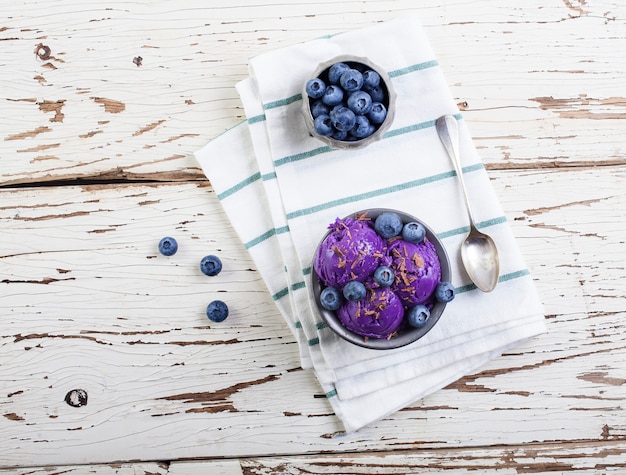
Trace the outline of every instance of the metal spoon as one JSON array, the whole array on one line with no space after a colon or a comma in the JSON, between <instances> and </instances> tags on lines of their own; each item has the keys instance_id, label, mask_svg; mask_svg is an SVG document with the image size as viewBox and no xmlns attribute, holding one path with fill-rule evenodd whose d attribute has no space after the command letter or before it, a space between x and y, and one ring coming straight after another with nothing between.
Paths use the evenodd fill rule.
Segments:
<instances>
[{"instance_id":1,"label":"metal spoon","mask_svg":"<svg viewBox=\"0 0 626 475\"><path fill-rule=\"evenodd\" d=\"M470 232L461 245L461 257L465 268L470 278L477 288L484 292L490 292L495 288L499 277L499 261L498 252L493 239L489 236L477 230L473 217L464 181L459 152L459 138L457 121L452 115L445 115L436 120L436 128L441 141L453 164L463 192L466 207L470 222Z\"/></svg>"}]
</instances>

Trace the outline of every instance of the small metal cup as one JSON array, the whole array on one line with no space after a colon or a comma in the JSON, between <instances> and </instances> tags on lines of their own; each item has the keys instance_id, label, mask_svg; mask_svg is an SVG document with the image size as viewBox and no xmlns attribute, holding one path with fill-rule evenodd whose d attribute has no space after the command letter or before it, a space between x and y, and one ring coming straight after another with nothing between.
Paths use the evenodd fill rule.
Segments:
<instances>
[{"instance_id":1,"label":"small metal cup","mask_svg":"<svg viewBox=\"0 0 626 475\"><path fill-rule=\"evenodd\" d=\"M356 56L345 55L334 58L319 65L307 80L319 77L328 84L327 74L331 66L336 63L341 62L345 63L349 66L362 72L370 69L378 73L381 78L381 83L386 91L386 97L383 103L387 110L386 118L372 135L361 139L352 141L344 140L338 140L331 137L321 135L316 132L314 126L314 119L311 112L311 106L314 101L306 94L306 81L303 87L302 93L303 101L303 105L302 110L306 124L310 134L328 145L332 148L337 149L354 150L363 148L372 143L381 139L384 134L390 127L394 119L395 109L396 94L389 76L384 70L370 61L366 58Z\"/></svg>"}]
</instances>

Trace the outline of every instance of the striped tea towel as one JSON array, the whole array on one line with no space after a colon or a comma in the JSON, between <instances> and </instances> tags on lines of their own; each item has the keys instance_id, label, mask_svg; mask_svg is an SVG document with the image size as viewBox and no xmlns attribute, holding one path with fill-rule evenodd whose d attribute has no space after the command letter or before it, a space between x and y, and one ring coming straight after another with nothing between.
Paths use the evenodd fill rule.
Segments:
<instances>
[{"instance_id":1,"label":"striped tea towel","mask_svg":"<svg viewBox=\"0 0 626 475\"><path fill-rule=\"evenodd\" d=\"M303 367L313 369L345 431L353 431L390 414L447 385L528 338L545 332L543 309L530 276L464 122L449 91L437 61L416 17L408 17L264 53L250 60L250 77L236 85L248 119L207 144L195 154L230 220L260 272L278 308L298 342ZM451 259L452 281L458 292L435 327L418 342L393 350L370 350L353 345L337 337L324 323L314 305L311 290L311 269L314 250L332 221L366 208L393 208L416 216L429 224L443 241ZM318 64L343 54L366 57L389 73L397 94L396 112L393 124L382 140L357 151L333 150L309 135L302 114L302 87ZM486 230L495 240L500 253L502 277L492 293L481 293L470 281L461 264L459 246L470 228L456 175L434 128L435 120L445 114L454 114L459 122L463 171L478 227Z\"/></svg>"}]
</instances>

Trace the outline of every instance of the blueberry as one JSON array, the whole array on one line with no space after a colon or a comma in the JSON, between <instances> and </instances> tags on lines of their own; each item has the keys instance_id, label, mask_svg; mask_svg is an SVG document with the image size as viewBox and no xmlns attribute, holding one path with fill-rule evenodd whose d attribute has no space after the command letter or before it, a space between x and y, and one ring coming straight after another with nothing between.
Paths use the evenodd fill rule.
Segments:
<instances>
[{"instance_id":1,"label":"blueberry","mask_svg":"<svg viewBox=\"0 0 626 475\"><path fill-rule=\"evenodd\" d=\"M409 324L413 327L418 328L422 328L427 322L430 317L430 311L426 306L422 305L417 305L409 309L407 313L407 320Z\"/></svg>"},{"instance_id":2,"label":"blueberry","mask_svg":"<svg viewBox=\"0 0 626 475\"><path fill-rule=\"evenodd\" d=\"M334 106L338 104L343 100L344 94L343 90L339 86L335 85L329 85L326 89L322 97L322 102L327 105Z\"/></svg>"},{"instance_id":3,"label":"blueberry","mask_svg":"<svg viewBox=\"0 0 626 475\"><path fill-rule=\"evenodd\" d=\"M227 306L223 301L219 300L213 300L207 307L206 314L210 321L216 322L220 322L226 319L229 313L229 310Z\"/></svg>"},{"instance_id":4,"label":"blueberry","mask_svg":"<svg viewBox=\"0 0 626 475\"><path fill-rule=\"evenodd\" d=\"M331 120L329 115L323 114L315 118L314 123L314 128L317 133L322 136L330 136L333 132L333 128Z\"/></svg>"},{"instance_id":5,"label":"blueberry","mask_svg":"<svg viewBox=\"0 0 626 475\"><path fill-rule=\"evenodd\" d=\"M349 69L342 74L340 78L340 84L343 89L348 92L356 91L362 87L363 83L363 76L361 72L355 69Z\"/></svg>"},{"instance_id":6,"label":"blueberry","mask_svg":"<svg viewBox=\"0 0 626 475\"><path fill-rule=\"evenodd\" d=\"M362 282L358 281L350 281L344 286L343 293L344 297L348 300L355 302L362 300L366 294L366 290L365 286Z\"/></svg>"},{"instance_id":7,"label":"blueberry","mask_svg":"<svg viewBox=\"0 0 626 475\"><path fill-rule=\"evenodd\" d=\"M222 268L222 263L218 256L212 255L208 255L203 257L200 263L200 268L202 272L206 275L211 276L215 276L221 272Z\"/></svg>"},{"instance_id":8,"label":"blueberry","mask_svg":"<svg viewBox=\"0 0 626 475\"><path fill-rule=\"evenodd\" d=\"M387 115L387 111L385 106L379 102L374 102L367 116L371 123L376 124L381 124L385 119Z\"/></svg>"},{"instance_id":9,"label":"blueberry","mask_svg":"<svg viewBox=\"0 0 626 475\"><path fill-rule=\"evenodd\" d=\"M366 70L363 74L363 89L372 89L378 87L381 79L379 74L372 70Z\"/></svg>"},{"instance_id":10,"label":"blueberry","mask_svg":"<svg viewBox=\"0 0 626 475\"><path fill-rule=\"evenodd\" d=\"M435 298L440 302L448 303L454 299L456 291L454 286L450 282L442 281L437 286L435 289Z\"/></svg>"},{"instance_id":11,"label":"blueberry","mask_svg":"<svg viewBox=\"0 0 626 475\"><path fill-rule=\"evenodd\" d=\"M336 130L341 131L348 131L352 129L355 125L356 121L356 117L353 111L347 107L340 105L338 105L330 111L330 116L332 125Z\"/></svg>"},{"instance_id":12,"label":"blueberry","mask_svg":"<svg viewBox=\"0 0 626 475\"><path fill-rule=\"evenodd\" d=\"M328 115L330 111L330 108L320 100L316 100L311 106L311 113L314 119L320 115L324 115L324 114Z\"/></svg>"},{"instance_id":13,"label":"blueberry","mask_svg":"<svg viewBox=\"0 0 626 475\"><path fill-rule=\"evenodd\" d=\"M371 126L370 122L366 116L361 115L357 115L355 123L353 127L350 132L353 136L359 139L365 138L372 134L375 128Z\"/></svg>"},{"instance_id":14,"label":"blueberry","mask_svg":"<svg viewBox=\"0 0 626 475\"><path fill-rule=\"evenodd\" d=\"M374 225L376 231L382 238L388 239L399 235L402 230L403 224L399 215L394 212L387 211L380 214L376 219Z\"/></svg>"},{"instance_id":15,"label":"blueberry","mask_svg":"<svg viewBox=\"0 0 626 475\"><path fill-rule=\"evenodd\" d=\"M345 141L349 139L349 136L348 131L342 131L336 130L331 134L331 138L341 141Z\"/></svg>"},{"instance_id":16,"label":"blueberry","mask_svg":"<svg viewBox=\"0 0 626 475\"><path fill-rule=\"evenodd\" d=\"M340 78L343 73L351 68L345 63L340 62L334 64L329 68L328 75L328 79L329 83L334 84L339 84Z\"/></svg>"},{"instance_id":17,"label":"blueberry","mask_svg":"<svg viewBox=\"0 0 626 475\"><path fill-rule=\"evenodd\" d=\"M343 301L343 296L337 288L329 286L323 289L320 295L320 300L322 307L328 310L333 311L337 310L342 305Z\"/></svg>"},{"instance_id":18,"label":"blueberry","mask_svg":"<svg viewBox=\"0 0 626 475\"><path fill-rule=\"evenodd\" d=\"M415 243L419 243L424 240L426 231L423 225L417 222L410 222L405 224L402 230L402 238L409 242Z\"/></svg>"},{"instance_id":19,"label":"blueberry","mask_svg":"<svg viewBox=\"0 0 626 475\"><path fill-rule=\"evenodd\" d=\"M373 88L364 88L365 91L369 93L372 98L373 102L383 102L385 99L385 90L383 89L381 85L378 86Z\"/></svg>"},{"instance_id":20,"label":"blueberry","mask_svg":"<svg viewBox=\"0 0 626 475\"><path fill-rule=\"evenodd\" d=\"M326 88L326 84L319 78L314 78L307 81L305 88L307 95L312 98L315 99L321 98Z\"/></svg>"},{"instance_id":21,"label":"blueberry","mask_svg":"<svg viewBox=\"0 0 626 475\"><path fill-rule=\"evenodd\" d=\"M158 247L160 253L165 256L172 256L177 252L178 246L176 239L169 237L165 237L160 240Z\"/></svg>"},{"instance_id":22,"label":"blueberry","mask_svg":"<svg viewBox=\"0 0 626 475\"><path fill-rule=\"evenodd\" d=\"M387 266L380 266L375 270L374 275L374 279L377 283L383 287L388 287L392 285L395 279L395 275L393 270Z\"/></svg>"},{"instance_id":23,"label":"blueberry","mask_svg":"<svg viewBox=\"0 0 626 475\"><path fill-rule=\"evenodd\" d=\"M364 91L359 90L354 92L349 96L347 100L347 104L348 108L352 110L355 114L364 115L369 113L372 107L373 103L371 97L368 93Z\"/></svg>"}]
</instances>

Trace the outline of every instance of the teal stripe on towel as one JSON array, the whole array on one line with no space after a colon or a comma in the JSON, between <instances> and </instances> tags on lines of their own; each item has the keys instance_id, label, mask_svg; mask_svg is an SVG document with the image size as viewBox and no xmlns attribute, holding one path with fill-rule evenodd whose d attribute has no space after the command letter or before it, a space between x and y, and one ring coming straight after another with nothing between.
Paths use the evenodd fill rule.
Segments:
<instances>
[{"instance_id":1,"label":"teal stripe on towel","mask_svg":"<svg viewBox=\"0 0 626 475\"><path fill-rule=\"evenodd\" d=\"M289 230L288 225L280 228L273 228L254 238L246 243L244 243L244 248L249 249L255 246L277 234L288 232Z\"/></svg>"},{"instance_id":2,"label":"teal stripe on towel","mask_svg":"<svg viewBox=\"0 0 626 475\"><path fill-rule=\"evenodd\" d=\"M227 189L221 193L217 195L218 199L221 200L237 192L243 188L247 186L260 179L261 179L261 174L257 172L251 176L243 180L230 188Z\"/></svg>"},{"instance_id":3,"label":"teal stripe on towel","mask_svg":"<svg viewBox=\"0 0 626 475\"><path fill-rule=\"evenodd\" d=\"M387 194L407 189L413 188L434 182L450 178L457 174L453 171L449 171L435 175L375 190L334 200L307 208L294 211L287 214L288 220L303 216L309 215L327 209L345 204L363 200ZM463 173L468 173L485 168L482 163L479 163L463 168Z\"/></svg>"}]
</instances>

